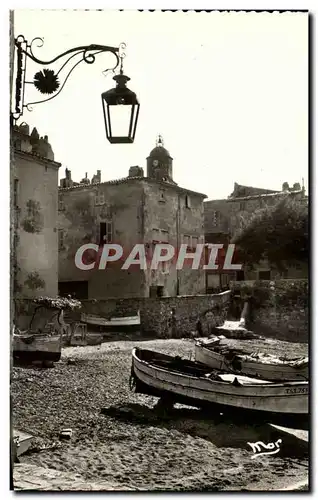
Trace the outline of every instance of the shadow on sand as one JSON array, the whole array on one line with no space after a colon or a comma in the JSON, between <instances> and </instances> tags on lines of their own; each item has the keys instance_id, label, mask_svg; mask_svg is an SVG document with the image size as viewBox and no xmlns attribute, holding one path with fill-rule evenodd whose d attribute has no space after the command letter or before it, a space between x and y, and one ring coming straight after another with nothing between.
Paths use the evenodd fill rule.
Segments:
<instances>
[{"instance_id":1,"label":"shadow on sand","mask_svg":"<svg viewBox=\"0 0 318 500\"><path fill-rule=\"evenodd\" d=\"M294 458L307 458L309 450L308 442L286 431L273 427L268 423L249 418L245 413L237 413L232 410L230 415L221 414L209 415L204 411L192 408L174 408L163 413L145 406L137 404L128 404L124 406L113 406L100 410L103 414L113 418L131 423L161 427L171 430L173 429L186 434L208 440L220 448L239 448L249 450L252 454L252 449L248 443L255 443L260 440L266 444L282 439L280 451L276 456Z\"/></svg>"}]
</instances>

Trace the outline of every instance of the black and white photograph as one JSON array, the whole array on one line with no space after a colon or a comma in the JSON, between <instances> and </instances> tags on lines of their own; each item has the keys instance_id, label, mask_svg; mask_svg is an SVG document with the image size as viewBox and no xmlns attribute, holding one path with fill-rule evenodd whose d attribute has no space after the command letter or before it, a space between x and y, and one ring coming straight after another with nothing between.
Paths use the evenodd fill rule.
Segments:
<instances>
[{"instance_id":1,"label":"black and white photograph","mask_svg":"<svg viewBox=\"0 0 318 500\"><path fill-rule=\"evenodd\" d=\"M194 492L310 492L310 350L309 283L310 135L311 41L312 15L309 10L197 10L118 8L55 8L8 8L6 41L9 52L10 121L8 142L10 169L6 188L10 195L10 284L9 340L10 434L6 440L11 492Z\"/></svg>"}]
</instances>

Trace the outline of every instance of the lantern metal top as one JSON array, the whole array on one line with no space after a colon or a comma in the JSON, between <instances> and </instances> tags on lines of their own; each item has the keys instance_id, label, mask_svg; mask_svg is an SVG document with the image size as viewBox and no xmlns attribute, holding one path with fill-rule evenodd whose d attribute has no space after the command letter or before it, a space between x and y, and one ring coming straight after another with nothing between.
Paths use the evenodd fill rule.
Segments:
<instances>
[{"instance_id":1,"label":"lantern metal top","mask_svg":"<svg viewBox=\"0 0 318 500\"><path fill-rule=\"evenodd\" d=\"M132 91L126 86L127 82L131 80L129 77L123 74L122 69L120 74L114 76L113 79L116 83L116 87L107 91L102 94L102 97L108 105L138 105L139 103L136 94Z\"/></svg>"}]
</instances>

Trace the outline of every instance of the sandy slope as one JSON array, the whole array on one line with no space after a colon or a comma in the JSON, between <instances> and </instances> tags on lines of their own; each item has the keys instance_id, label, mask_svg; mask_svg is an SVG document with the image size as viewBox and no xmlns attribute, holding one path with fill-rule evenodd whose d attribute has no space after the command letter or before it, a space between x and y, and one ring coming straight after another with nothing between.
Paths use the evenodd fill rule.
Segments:
<instances>
[{"instance_id":1,"label":"sandy slope","mask_svg":"<svg viewBox=\"0 0 318 500\"><path fill-rule=\"evenodd\" d=\"M253 422L225 419L219 415L213 415L207 420L200 411L178 405L175 411L164 418L155 413L152 409L156 399L130 392L128 382L130 373L131 349L135 345L188 357L193 353L194 341L180 340L158 340L147 342L111 342L98 347L72 347L63 350L62 361L49 370L14 368L12 376L13 426L37 436L36 444L54 447L49 449L32 453L21 458L23 462L77 475L79 481L103 484L116 484L124 488L173 491L262 490L277 490L307 479L308 472L308 444L294 435L268 425L255 426ZM251 459L252 451L247 443L261 440L265 442L274 441L280 437L283 441L280 454ZM61 443L58 439L58 432L64 428L73 428L72 441ZM285 342L266 342L270 348L267 352L286 353ZM306 345L288 344L292 355L306 355Z\"/></svg>"}]
</instances>

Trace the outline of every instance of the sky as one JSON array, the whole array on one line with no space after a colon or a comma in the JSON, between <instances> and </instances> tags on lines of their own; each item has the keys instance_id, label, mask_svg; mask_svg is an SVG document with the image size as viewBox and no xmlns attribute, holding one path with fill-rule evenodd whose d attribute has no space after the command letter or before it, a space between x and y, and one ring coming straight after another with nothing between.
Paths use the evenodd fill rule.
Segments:
<instances>
[{"instance_id":1,"label":"sky","mask_svg":"<svg viewBox=\"0 0 318 500\"><path fill-rule=\"evenodd\" d=\"M180 186L206 194L209 199L227 198L233 190L234 182L250 186L281 190L283 182L308 184L308 17L307 13L203 12L149 12L105 10L101 12L77 10L35 10L15 10L15 36L22 34L30 41L36 37L44 37L44 46L34 49L34 55L43 60L48 60L70 48L91 43L116 46L123 42L127 43L124 71L131 79L128 86L137 93L140 103L140 112L134 144L112 145L106 139L100 94L114 86L111 73L105 77L101 72L115 64L114 56L110 54L97 55L94 65L81 63L71 75L60 95L51 101L34 107L32 112L26 111L22 119L43 136L48 135L56 160L62 163L60 178L64 177L66 167L71 170L73 180L80 181L87 171L89 179L100 169L103 181L126 177L130 166L139 165L146 171L146 160L160 133L173 160L173 178ZM43 97L27 84L25 102L31 102ZM43 68L28 62L27 80L32 80L35 72ZM51 68L59 69L60 63Z\"/></svg>"}]
</instances>

